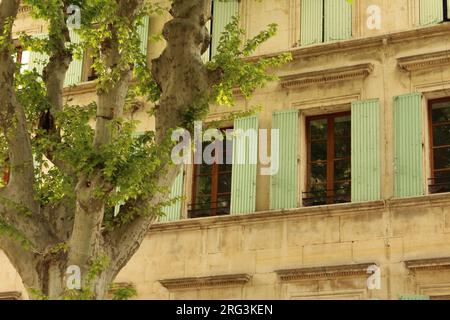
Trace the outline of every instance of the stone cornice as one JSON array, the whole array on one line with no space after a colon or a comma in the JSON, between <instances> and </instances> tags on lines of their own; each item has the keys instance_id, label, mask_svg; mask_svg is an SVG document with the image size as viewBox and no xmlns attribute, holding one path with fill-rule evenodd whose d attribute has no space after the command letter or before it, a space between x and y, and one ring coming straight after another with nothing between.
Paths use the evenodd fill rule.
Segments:
<instances>
[{"instance_id":1,"label":"stone cornice","mask_svg":"<svg viewBox=\"0 0 450 320\"><path fill-rule=\"evenodd\" d=\"M304 207L286 210L278 210L264 211L243 215L235 215L217 216L194 219L186 219L175 221L154 223L150 228L149 233L188 229L193 230L215 227L229 226L244 223L278 221L284 219L295 219L299 217L324 216L330 216L348 214L358 214L362 212L366 213L400 207L402 208L415 207L423 205L432 206L450 205L450 193L436 194L411 198L399 199L383 200L361 203L353 203L330 205L311 207Z\"/></svg>"},{"instance_id":2,"label":"stone cornice","mask_svg":"<svg viewBox=\"0 0 450 320\"><path fill-rule=\"evenodd\" d=\"M65 87L63 90L63 94L65 97L68 96L74 96L89 93L94 93L96 90L97 81L90 81L88 82L84 82L73 86Z\"/></svg>"},{"instance_id":3,"label":"stone cornice","mask_svg":"<svg viewBox=\"0 0 450 320\"><path fill-rule=\"evenodd\" d=\"M400 31L369 37L354 38L337 42L323 43L315 45L303 47L298 47L287 50L249 57L247 60L254 61L260 58L271 58L285 52L290 52L292 55L294 60L310 57L325 55L341 52L350 52L368 48L373 48L385 46L391 44L395 44L428 38L441 36L450 35L450 23L444 23L436 25L417 28L416 29Z\"/></svg>"},{"instance_id":4,"label":"stone cornice","mask_svg":"<svg viewBox=\"0 0 450 320\"><path fill-rule=\"evenodd\" d=\"M404 261L405 267L412 271L428 271L437 270L450 269L450 257L445 257L441 258L435 258L419 259Z\"/></svg>"},{"instance_id":5,"label":"stone cornice","mask_svg":"<svg viewBox=\"0 0 450 320\"><path fill-rule=\"evenodd\" d=\"M0 300L20 300L22 296L22 293L17 291L12 291L10 292L0 292Z\"/></svg>"},{"instance_id":6,"label":"stone cornice","mask_svg":"<svg viewBox=\"0 0 450 320\"><path fill-rule=\"evenodd\" d=\"M313 267L309 267L293 269L282 270L278 270L274 271L276 272L281 281L292 281L309 279L332 278L340 277L359 276L366 276L368 268L375 263L364 263L362 264L340 265L335 266Z\"/></svg>"},{"instance_id":7,"label":"stone cornice","mask_svg":"<svg viewBox=\"0 0 450 320\"><path fill-rule=\"evenodd\" d=\"M342 81L347 81L353 79L359 79L367 77L374 69L374 65L370 63L364 63L366 64L361 64L350 66L336 68L319 70L315 71L284 76L280 76L280 82L282 87L288 89L297 88L311 85Z\"/></svg>"},{"instance_id":8,"label":"stone cornice","mask_svg":"<svg viewBox=\"0 0 450 320\"><path fill-rule=\"evenodd\" d=\"M18 8L18 13L19 15L24 14L29 14L27 13L31 12L31 6L24 5L20 5L19 10Z\"/></svg>"},{"instance_id":9,"label":"stone cornice","mask_svg":"<svg viewBox=\"0 0 450 320\"><path fill-rule=\"evenodd\" d=\"M192 288L210 287L225 286L242 286L249 282L252 277L248 274L233 274L231 275L220 275L204 277L179 278L175 279L167 279L159 281L163 286L169 290L185 289Z\"/></svg>"},{"instance_id":10,"label":"stone cornice","mask_svg":"<svg viewBox=\"0 0 450 320\"><path fill-rule=\"evenodd\" d=\"M413 71L438 67L450 64L450 50L443 51L423 54L411 56L403 57L397 59L399 67L407 71Z\"/></svg>"}]
</instances>

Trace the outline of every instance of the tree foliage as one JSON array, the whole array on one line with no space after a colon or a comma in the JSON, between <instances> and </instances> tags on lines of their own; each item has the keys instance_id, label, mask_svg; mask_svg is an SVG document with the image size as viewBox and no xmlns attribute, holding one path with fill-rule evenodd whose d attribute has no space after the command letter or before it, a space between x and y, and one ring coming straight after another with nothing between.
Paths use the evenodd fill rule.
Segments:
<instances>
[{"instance_id":1,"label":"tree foliage","mask_svg":"<svg viewBox=\"0 0 450 320\"><path fill-rule=\"evenodd\" d=\"M104 297L109 285L143 240L147 228L162 212L162 208L175 200L166 198L176 172L170 160L170 132L180 126L191 129L194 121L205 119L211 104L234 106L233 89L238 88L249 99L253 92L275 78L268 71L291 60L288 54L256 60L250 58L257 48L276 33L278 27L273 24L252 39L243 42L244 30L240 28L239 18L235 17L221 37L217 55L208 63L201 62L201 56L210 40L206 32L207 9L208 0L193 0L191 11L185 12L188 1L174 0L169 7L156 3L137 0L24 0L24 4L32 7L32 17L48 24L48 38L36 38L29 34L20 33L20 48L46 54L50 58L43 62L43 73L33 70L24 71L20 63L14 63L13 59L17 52L12 39L12 23L17 13L17 0L2 0L0 9L7 15L0 17L0 50L2 73L7 76L0 89L0 124L0 167L10 166L11 182L0 189L0 245L20 272L26 286L38 297L87 299ZM90 53L97 76L96 95L88 104L78 105L62 97L64 77L72 59L81 57L82 52ZM138 30L144 16L153 17L171 12L172 18L161 31L150 38L166 40L167 47L160 57L149 64L141 51ZM137 122L126 116L127 105L141 98L145 98L149 117L156 117L157 128L136 136ZM161 76L161 68L170 76L170 62L191 64L207 81L203 87L190 87L186 79ZM64 269L71 264L80 265L83 273L82 289L73 291L64 290ZM67 9L70 4L80 6L82 14L81 27L73 31L81 37L81 43L72 43L67 24ZM178 39L173 36L176 32L192 33L193 37L183 37L194 50L176 51ZM198 92L173 103L174 95L169 89L170 85ZM124 299L135 294L133 290L118 290L116 299ZM200 20L199 26L189 31L182 24ZM60 283L54 289L48 286L51 277L56 277ZM120 203L124 209L114 216L114 207ZM204 36L202 43L197 43L198 34ZM8 74L8 64L13 67L13 73ZM17 242L24 251L17 252Z\"/></svg>"}]
</instances>

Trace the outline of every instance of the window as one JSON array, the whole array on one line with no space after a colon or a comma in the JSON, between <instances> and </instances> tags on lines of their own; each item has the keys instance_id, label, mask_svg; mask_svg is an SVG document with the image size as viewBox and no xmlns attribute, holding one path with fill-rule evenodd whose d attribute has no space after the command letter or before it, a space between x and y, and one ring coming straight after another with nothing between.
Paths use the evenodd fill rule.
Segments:
<instances>
[{"instance_id":1,"label":"window","mask_svg":"<svg viewBox=\"0 0 450 320\"><path fill-rule=\"evenodd\" d=\"M0 183L0 188L1 186L5 186L9 183L10 177L10 171L9 166L4 166L6 167L3 167L1 180Z\"/></svg>"},{"instance_id":2,"label":"window","mask_svg":"<svg viewBox=\"0 0 450 320\"><path fill-rule=\"evenodd\" d=\"M17 50L15 57L15 62L21 64L21 73L22 73L27 70L29 70L30 58L30 52L26 50L24 50L20 47L18 47Z\"/></svg>"},{"instance_id":3,"label":"window","mask_svg":"<svg viewBox=\"0 0 450 320\"><path fill-rule=\"evenodd\" d=\"M429 189L430 193L435 193L450 192L450 98L445 99L430 101L429 105L430 139L430 148L431 177L429 181Z\"/></svg>"},{"instance_id":4,"label":"window","mask_svg":"<svg viewBox=\"0 0 450 320\"><path fill-rule=\"evenodd\" d=\"M449 21L450 15L449 11L450 7L450 0L419 0L420 18L420 25L428 25L440 23L445 21Z\"/></svg>"},{"instance_id":5,"label":"window","mask_svg":"<svg viewBox=\"0 0 450 320\"><path fill-rule=\"evenodd\" d=\"M350 113L340 113L321 116L310 117L306 119L308 151L308 181L307 192L303 194L303 206L310 206L351 202L351 118Z\"/></svg>"},{"instance_id":6,"label":"window","mask_svg":"<svg viewBox=\"0 0 450 320\"><path fill-rule=\"evenodd\" d=\"M301 37L300 41L302 46L316 44L326 42L343 40L351 38L352 34L352 5L346 0L302 0L300 9L301 13Z\"/></svg>"},{"instance_id":7,"label":"window","mask_svg":"<svg viewBox=\"0 0 450 320\"><path fill-rule=\"evenodd\" d=\"M220 145L216 148L217 154L214 154L216 161L212 164L203 163L194 165L193 189L192 202L189 206L188 215L189 218L194 218L221 215L225 215L230 214L232 165L230 160L232 151L232 141L225 138L220 149ZM211 144L209 141L203 144L203 151L205 147ZM223 132L230 128L221 130Z\"/></svg>"}]
</instances>

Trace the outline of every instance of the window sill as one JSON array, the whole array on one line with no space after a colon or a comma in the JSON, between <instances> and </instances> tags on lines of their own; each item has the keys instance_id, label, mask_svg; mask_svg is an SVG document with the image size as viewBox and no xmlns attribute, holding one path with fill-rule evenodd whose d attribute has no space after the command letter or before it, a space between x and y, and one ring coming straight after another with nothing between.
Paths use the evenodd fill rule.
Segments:
<instances>
[{"instance_id":1,"label":"window sill","mask_svg":"<svg viewBox=\"0 0 450 320\"><path fill-rule=\"evenodd\" d=\"M241 223L258 222L275 221L289 218L293 218L313 216L325 216L347 214L358 214L364 212L366 213L372 211L383 210L387 208L412 207L423 205L445 205L450 206L450 193L444 193L440 194L434 194L416 197L399 199L382 200L360 203L353 203L326 205L313 207L304 207L286 210L275 210L252 213L253 214L219 216L191 219L186 219L169 222L160 222L153 224L150 228L149 233L186 229L201 229L211 227L218 227L234 225Z\"/></svg>"}]
</instances>

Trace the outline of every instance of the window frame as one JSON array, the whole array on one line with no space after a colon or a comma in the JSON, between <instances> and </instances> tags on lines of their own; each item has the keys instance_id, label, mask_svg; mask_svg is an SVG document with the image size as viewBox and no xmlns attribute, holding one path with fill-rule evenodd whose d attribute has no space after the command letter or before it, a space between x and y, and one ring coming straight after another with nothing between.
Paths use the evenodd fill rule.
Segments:
<instances>
[{"instance_id":1,"label":"window frame","mask_svg":"<svg viewBox=\"0 0 450 320\"><path fill-rule=\"evenodd\" d=\"M191 211L209 210L208 217L220 215L224 214L218 214L218 210L225 209L217 207L218 199L219 196L230 196L230 206L231 204L231 195L232 191L230 185L230 192L222 193L218 193L219 181L219 176L223 174L227 174L232 175L232 171L219 172L219 165L216 160L212 165L212 169L210 174L202 174L198 173L202 164L193 164L192 183L192 193L191 204L188 206L191 208L195 208L197 204L197 184L200 176L211 176L211 192L209 196L210 202L209 201L210 207L209 209L192 209L188 210L188 218L197 218L197 216L191 216ZM233 126L217 129L224 134L224 141L226 142L226 134L227 130L233 130ZM226 163L226 158L224 155L224 149L222 149L222 158ZM230 208L228 208L228 214L230 214ZM225 142L223 148L227 147ZM215 155L217 161L218 156L219 155Z\"/></svg>"},{"instance_id":2,"label":"window frame","mask_svg":"<svg viewBox=\"0 0 450 320\"><path fill-rule=\"evenodd\" d=\"M311 163L312 165L311 156L311 144L312 146L311 138L310 125L312 121L326 119L327 121L327 158L326 162L327 168L326 195L327 199L327 205L336 204L335 198L336 194L335 185L336 183L334 175L335 171L335 164L336 159L345 160L351 160L351 151L349 156L344 158L335 158L335 143L334 126L336 118L351 116L351 111L342 111L342 112L322 114L306 117L305 121L306 133L306 149L307 153L306 174L306 189L307 191L302 194L311 194ZM352 180L350 175L350 179L345 181L338 181L342 183L350 182L350 199L351 197L351 184ZM304 200L309 198L302 197L304 205ZM330 127L330 119L332 124ZM332 157L328 156L332 154Z\"/></svg>"},{"instance_id":3,"label":"window frame","mask_svg":"<svg viewBox=\"0 0 450 320\"><path fill-rule=\"evenodd\" d=\"M428 101L427 109L428 123L429 147L429 156L430 176L428 180L429 193L433 194L440 193L445 193L443 192L431 192L432 187L436 186L435 182L435 176L434 153L435 146L434 143L434 139L433 128L437 125L433 125L433 120L432 116L433 110L433 105L440 103L450 102L450 97L445 97L441 98L429 100ZM442 172L447 171L450 175L450 167L442 170L438 169ZM450 185L450 177L449 179L449 187ZM448 121L449 126L450 125L450 121ZM444 146L438 146L441 147L446 147Z\"/></svg>"}]
</instances>

